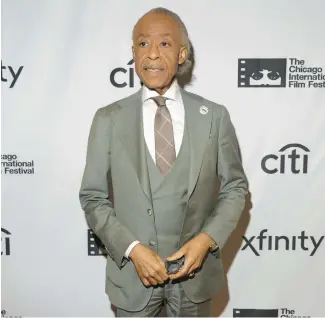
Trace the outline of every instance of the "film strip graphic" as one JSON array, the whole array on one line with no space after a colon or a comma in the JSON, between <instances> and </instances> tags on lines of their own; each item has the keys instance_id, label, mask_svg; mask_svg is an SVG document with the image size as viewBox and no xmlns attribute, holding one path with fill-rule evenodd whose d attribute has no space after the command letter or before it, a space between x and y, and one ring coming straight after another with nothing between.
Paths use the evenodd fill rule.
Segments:
<instances>
[{"instance_id":1,"label":"film strip graphic","mask_svg":"<svg viewBox=\"0 0 325 318\"><path fill-rule=\"evenodd\" d=\"M91 229L88 229L88 255L93 256L102 255L106 255L108 254L103 243L101 241Z\"/></svg>"},{"instance_id":2,"label":"film strip graphic","mask_svg":"<svg viewBox=\"0 0 325 318\"><path fill-rule=\"evenodd\" d=\"M268 317L270 318L277 317L275 318L279 317L279 310L277 309L233 309L233 317L235 318L240 317L238 318L245 317Z\"/></svg>"},{"instance_id":3,"label":"film strip graphic","mask_svg":"<svg viewBox=\"0 0 325 318\"><path fill-rule=\"evenodd\" d=\"M286 58L273 59L255 58L239 58L238 61L238 87L260 87L264 88L275 87L286 87L287 60Z\"/></svg>"}]
</instances>

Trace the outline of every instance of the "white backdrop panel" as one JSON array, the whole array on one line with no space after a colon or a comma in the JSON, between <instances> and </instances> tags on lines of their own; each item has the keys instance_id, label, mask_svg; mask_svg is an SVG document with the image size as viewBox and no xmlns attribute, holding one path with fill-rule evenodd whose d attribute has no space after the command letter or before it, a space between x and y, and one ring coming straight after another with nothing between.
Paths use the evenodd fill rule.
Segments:
<instances>
[{"instance_id":1,"label":"white backdrop panel","mask_svg":"<svg viewBox=\"0 0 325 318\"><path fill-rule=\"evenodd\" d=\"M289 314L283 308L294 310L296 315L325 316L323 301L325 293L325 213L325 168L325 88L291 87L272 88L250 87L237 87L238 59L287 59L286 78L288 79L290 57L304 60L307 67L321 67L325 75L325 2L321 0L248 1L177 1L39 0L3 0L2 8L2 155L16 155L18 161L34 161L34 174L5 174L4 157L2 167L2 309L9 315L36 316L113 316L110 304L104 291L105 275L105 258L101 256L88 256L87 227L78 199L78 193L85 161L86 144L92 117L98 108L131 94L139 89L139 81L136 77L132 88L128 79L133 65L126 65L131 59L131 31L138 18L152 7L163 6L178 13L185 22L195 50L196 62L194 72L196 78L187 89L226 106L229 110L237 132L252 196L251 218L245 234L246 239L253 237L252 244L260 256L256 255L251 248L239 250L228 273L229 302L221 314L225 317L233 317L233 309L278 309L280 314ZM285 150L285 173L266 174L261 167L262 158L270 154L281 156L279 150L286 145L299 143L311 151L306 152L298 147ZM286 236L291 247L286 251L283 239L278 250L268 244L271 236ZM115 78L118 83L127 82L124 88L113 87L109 74L117 67L126 68L126 73L118 73ZM301 171L295 175L291 170L293 150L298 155L295 168ZM272 159L266 162L269 169L280 168L280 162ZM302 161L306 153L308 157L308 173L302 173ZM257 237L263 229L267 229L261 249ZM303 230L307 237L303 246L299 237ZM296 248L292 249L292 241L296 239ZM319 245L311 256L314 246L318 241ZM17 78L13 84L13 73Z\"/></svg>"}]
</instances>

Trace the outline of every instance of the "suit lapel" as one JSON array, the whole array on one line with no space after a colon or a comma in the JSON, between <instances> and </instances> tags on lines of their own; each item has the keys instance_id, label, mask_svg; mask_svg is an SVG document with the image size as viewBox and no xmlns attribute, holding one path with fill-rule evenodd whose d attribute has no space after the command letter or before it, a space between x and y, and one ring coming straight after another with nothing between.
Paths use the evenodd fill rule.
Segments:
<instances>
[{"instance_id":1,"label":"suit lapel","mask_svg":"<svg viewBox=\"0 0 325 318\"><path fill-rule=\"evenodd\" d=\"M118 102L121 107L120 111L114 117L114 122L119 136L127 152L131 162L137 174L141 186L149 202L152 203L152 198L150 182L148 171L146 153L146 146L143 131L142 106L141 97L141 89L137 93L129 97ZM185 109L185 122L189 134L190 156L190 166L188 186L188 197L189 199L196 185L202 164L206 148L207 143L211 129L213 110L211 106L203 105L198 98L191 97L191 94L181 88L181 94ZM208 110L204 115L200 111L200 106L205 106Z\"/></svg>"},{"instance_id":2,"label":"suit lapel","mask_svg":"<svg viewBox=\"0 0 325 318\"><path fill-rule=\"evenodd\" d=\"M146 147L143 132L142 106L141 97L141 89L137 93L129 97L118 102L118 104L122 107L119 112L114 118L114 122L118 132L118 134L128 154L130 160L137 174L141 187L149 202L152 203L152 199L150 182L147 165L146 152Z\"/></svg>"},{"instance_id":3,"label":"suit lapel","mask_svg":"<svg viewBox=\"0 0 325 318\"><path fill-rule=\"evenodd\" d=\"M190 169L189 173L188 194L189 199L196 185L203 161L207 143L210 137L211 126L212 124L213 110L211 106L204 105L200 102L199 98L192 97L190 93L186 92L185 90L181 90L182 97L185 109L185 123L187 126L189 136L190 152ZM201 112L201 106L206 106L207 112L203 114Z\"/></svg>"}]
</instances>

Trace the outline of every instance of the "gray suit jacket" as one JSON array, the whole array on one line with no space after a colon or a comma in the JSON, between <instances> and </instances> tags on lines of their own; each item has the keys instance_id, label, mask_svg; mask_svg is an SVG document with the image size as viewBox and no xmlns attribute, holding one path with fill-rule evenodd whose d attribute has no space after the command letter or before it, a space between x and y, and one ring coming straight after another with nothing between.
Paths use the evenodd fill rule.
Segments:
<instances>
[{"instance_id":1,"label":"gray suit jacket","mask_svg":"<svg viewBox=\"0 0 325 318\"><path fill-rule=\"evenodd\" d=\"M108 252L106 271L106 292L113 304L126 310L141 310L149 301L153 288L144 286L138 276L133 263L124 257L125 250L135 239L155 250L155 246L150 246L148 241L157 239L153 217L149 217L147 211L152 208L152 200L146 161L145 142L143 135L141 89L137 93L97 110L93 120L88 141L87 157L79 197L89 225L105 245ZM180 239L180 247L199 233L204 232L210 235L218 244L221 249L231 233L235 228L244 206L248 187L240 157L237 139L228 111L224 107L181 89L182 98L187 112L190 148L190 167L188 183L188 201ZM181 283L189 299L194 302L200 302L210 298L221 289L224 283L223 266L219 255L209 253L198 273L192 278L186 279ZM114 189L114 207L108 195L110 187ZM200 114L200 106L206 106L209 111L205 114Z\"/></svg>"}]
</instances>

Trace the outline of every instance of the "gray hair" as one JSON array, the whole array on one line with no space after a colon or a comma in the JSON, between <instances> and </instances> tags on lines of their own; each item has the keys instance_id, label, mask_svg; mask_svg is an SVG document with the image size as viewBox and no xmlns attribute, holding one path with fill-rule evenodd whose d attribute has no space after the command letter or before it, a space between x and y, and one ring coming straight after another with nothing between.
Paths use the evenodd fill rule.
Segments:
<instances>
[{"instance_id":1,"label":"gray hair","mask_svg":"<svg viewBox=\"0 0 325 318\"><path fill-rule=\"evenodd\" d=\"M139 20L144 16L152 13L155 14L159 14L166 15L170 17L178 24L181 36L181 45L187 49L187 55L186 59L182 64L178 66L177 74L177 77L182 76L183 76L189 72L192 66L192 49L189 38L187 30L185 25L179 16L175 13L165 8L161 7L157 7L157 8L152 9L143 15ZM132 35L132 39L134 38L134 34L135 26L133 29Z\"/></svg>"}]
</instances>

